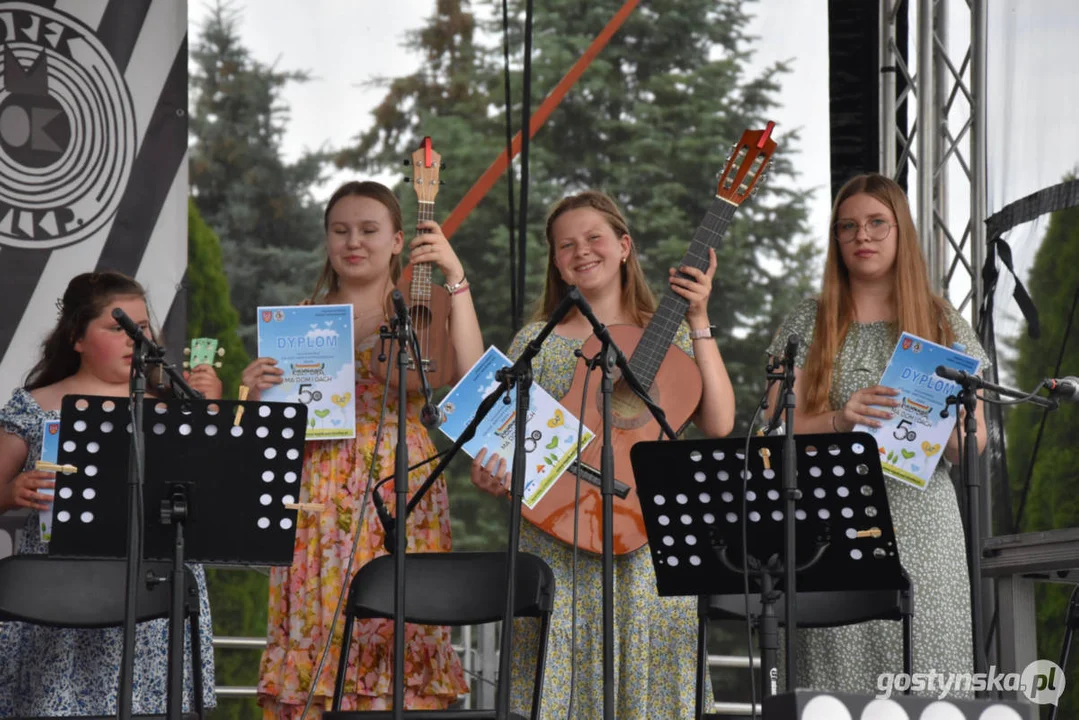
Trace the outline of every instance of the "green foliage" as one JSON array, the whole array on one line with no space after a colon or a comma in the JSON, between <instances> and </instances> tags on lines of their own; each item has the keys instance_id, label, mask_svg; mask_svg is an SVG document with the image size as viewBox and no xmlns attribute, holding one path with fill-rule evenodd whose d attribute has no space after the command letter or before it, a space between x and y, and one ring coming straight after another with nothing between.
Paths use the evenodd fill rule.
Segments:
<instances>
[{"instance_id":1,"label":"green foliage","mask_svg":"<svg viewBox=\"0 0 1079 720\"><path fill-rule=\"evenodd\" d=\"M747 19L738 0L659 0L639 6L533 138L530 153L526 300L534 303L541 293L546 256L545 211L563 195L590 187L608 191L622 204L654 291L666 292L667 268L678 263L712 200L728 149L748 127L762 128L775 101L782 64L757 77L745 76ZM426 25L407 40L425 59L420 71L388 82L386 98L373 112L375 125L336 157L338 165L378 174L398 164L429 134L446 163L435 216L444 218L505 147L500 1L441 0ZM771 175L786 182L767 184L739 210L722 245L709 314L718 328L719 344L738 396L738 431L743 433L763 391L764 350L780 321L798 299L811 292L815 249L792 239L806 230L806 193L789 189L795 133L781 132ZM486 343L506 348L512 338L507 183L505 174L451 238L470 278ZM618 0L595 1L556 0L536 5L531 110L535 110L623 3ZM476 495L461 465L449 476L455 538L472 543L482 527L486 542L496 547L504 542L504 505ZM523 3L512 3L511 31L514 132L520 121L521 63ZM414 193L401 191L406 219L415 215Z\"/></svg>"},{"instance_id":2,"label":"green foliage","mask_svg":"<svg viewBox=\"0 0 1079 720\"><path fill-rule=\"evenodd\" d=\"M278 70L254 60L239 41L239 13L219 1L201 30L190 54L195 67L190 78L192 94L190 183L194 200L203 217L220 237L233 305L241 310L240 334L250 354L256 353L255 310L258 305L292 304L302 299L307 288L297 284L296 277L313 280L321 264L321 211L311 198L310 190L321 178L325 158L319 153L309 154L290 164L282 159L281 142L288 115L281 98L284 87L291 82L306 82L307 73Z\"/></svg>"},{"instance_id":3,"label":"green foliage","mask_svg":"<svg viewBox=\"0 0 1079 720\"><path fill-rule=\"evenodd\" d=\"M243 369L250 362L238 334L239 315L229 300L228 285L223 268L221 247L218 238L201 217L193 201L189 200L188 237L188 337L215 337L226 352L217 371L223 383L225 397L233 397ZM265 636L266 628L268 587L266 576L256 571L205 568L215 636ZM218 686L257 685L258 654L251 650L220 650L215 655L215 679ZM213 714L219 720L256 720L262 715L253 701L222 700Z\"/></svg>"},{"instance_id":4,"label":"green foliage","mask_svg":"<svg viewBox=\"0 0 1079 720\"><path fill-rule=\"evenodd\" d=\"M216 372L222 380L224 395L231 398L249 359L238 333L239 314L230 302L228 282L224 272L220 242L208 225L203 221L193 200L189 199L187 284L189 293L188 310L188 338L203 337L217 338L220 347L225 349L225 355L218 360L223 364Z\"/></svg>"},{"instance_id":5,"label":"green foliage","mask_svg":"<svg viewBox=\"0 0 1079 720\"><path fill-rule=\"evenodd\" d=\"M1044 378L1060 375L1059 369L1079 367L1079 329L1073 326L1079 319L1072 317L1074 299L1079 290L1079 207L1053 213L1031 270L1027 287L1038 309L1042 335L1036 340L1023 335L1016 342L1015 383L1019 388L1033 388ZM1074 489L1079 453L1074 441L1079 434L1079 409L1073 404L1067 404L1047 416L1024 516L1023 530L1028 532L1079 526L1079 498ZM1042 409L1029 405L1019 405L1011 410L1005 423L1009 477L1013 479L1013 488L1017 493L1027 476L1033 447L1042 419ZM1036 588L1038 657L1056 661L1059 656L1064 629L1065 613L1072 586L1041 582ZM1079 712L1079 696L1066 691L1061 698L1059 710L1062 717L1075 717ZM1068 687L1079 687L1079 671L1073 662L1067 678ZM1064 344L1069 322L1073 325Z\"/></svg>"}]
</instances>

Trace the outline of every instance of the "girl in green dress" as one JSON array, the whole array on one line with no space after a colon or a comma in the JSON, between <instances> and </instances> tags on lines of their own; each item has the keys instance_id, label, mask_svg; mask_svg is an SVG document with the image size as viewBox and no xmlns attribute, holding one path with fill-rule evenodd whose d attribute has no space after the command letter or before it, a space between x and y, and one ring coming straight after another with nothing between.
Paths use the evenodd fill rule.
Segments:
<instances>
[{"instance_id":1,"label":"girl in green dress","mask_svg":"<svg viewBox=\"0 0 1079 720\"><path fill-rule=\"evenodd\" d=\"M692 717L695 702L696 598L659 598L648 546L614 559L615 717L625 720ZM544 297L535 318L516 335L508 354L515 360L538 334L571 285L578 287L602 324L645 326L658 306L646 282L625 219L612 199L596 191L587 191L558 202L547 219L548 263ZM603 708L602 556L578 552L576 574L576 648L572 645L573 548L524 522L519 548L542 557L554 571L556 588L541 704L542 718L600 718ZM725 437L733 428L735 409L733 389L711 329L707 306L717 262L712 250L708 269L680 268L690 279L681 278L670 268L670 287L690 303L674 342L695 359L702 377L702 396L692 420L706 436ZM533 362L534 380L556 398L566 395L578 360L573 354L593 332L588 319L572 310L548 337ZM512 707L516 713L530 713L539 622L519 619L514 626ZM481 451L473 464L472 481L483 490L505 497L508 480L505 459ZM576 676L570 713L571 663L575 650Z\"/></svg>"},{"instance_id":2,"label":"girl in green dress","mask_svg":"<svg viewBox=\"0 0 1079 720\"><path fill-rule=\"evenodd\" d=\"M795 431L801 434L850 432L859 424L878 427L897 405L896 390L878 384L901 332L905 331L947 347L960 342L967 353L981 359L983 370L989 361L970 325L944 299L932 293L907 198L895 181L872 173L855 177L842 187L835 200L821 295L802 302L786 319L767 352L780 356L791 332L802 338L795 364ZM952 432L942 459L925 490L888 478L886 484L900 560L914 583L913 672L973 673L971 611L965 543L956 494L947 469L959 459L957 433ZM798 686L844 692L877 693L880 674L902 672L902 644L900 622L873 621L836 628L798 631ZM982 404L976 408L978 449L985 448L986 430Z\"/></svg>"}]
</instances>

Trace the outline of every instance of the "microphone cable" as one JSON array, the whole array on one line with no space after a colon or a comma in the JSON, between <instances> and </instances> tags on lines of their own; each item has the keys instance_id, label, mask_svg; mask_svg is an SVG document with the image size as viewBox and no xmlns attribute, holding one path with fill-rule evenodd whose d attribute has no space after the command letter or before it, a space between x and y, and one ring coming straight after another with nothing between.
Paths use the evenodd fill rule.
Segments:
<instances>
[{"instance_id":1,"label":"microphone cable","mask_svg":"<svg viewBox=\"0 0 1079 720\"><path fill-rule=\"evenodd\" d=\"M762 410L771 389L777 381L772 379L767 385L765 391L749 424L744 451L742 478L741 531L744 606L746 623L747 653L749 665L751 719L757 719L756 705L755 669L753 663L753 626L750 610L750 597L748 557L747 506L747 489L749 473L749 463L750 447L754 426L762 416ZM781 400L777 397L777 406Z\"/></svg>"},{"instance_id":2,"label":"microphone cable","mask_svg":"<svg viewBox=\"0 0 1079 720\"><path fill-rule=\"evenodd\" d=\"M304 720L311 707L317 685L325 664L338 620L346 598L351 588L352 570L367 515L366 508L371 495L376 466L378 462L379 449L389 397L391 372L387 372L384 384L383 397L374 442L371 462L368 469L368 476L361 502L358 507L361 511L347 567L342 577L343 588L336 607L317 668L312 678L305 705L299 719ZM392 356L395 339L390 340L390 355ZM342 638L342 651L346 639ZM398 431L403 432L404 428L399 426ZM395 531L405 531L396 528Z\"/></svg>"},{"instance_id":3,"label":"microphone cable","mask_svg":"<svg viewBox=\"0 0 1079 720\"><path fill-rule=\"evenodd\" d=\"M576 449L577 454L575 477L574 523L571 580L571 649L570 688L567 713L567 720L573 720L573 709L575 690L577 651L576 642L576 634L577 622L576 618L577 602L577 579L579 528L579 518L583 460L581 456L584 425L584 418L588 401L588 389L592 371L591 367L585 375L583 386L581 408L578 418L578 425ZM579 349L576 354L583 359Z\"/></svg>"}]
</instances>

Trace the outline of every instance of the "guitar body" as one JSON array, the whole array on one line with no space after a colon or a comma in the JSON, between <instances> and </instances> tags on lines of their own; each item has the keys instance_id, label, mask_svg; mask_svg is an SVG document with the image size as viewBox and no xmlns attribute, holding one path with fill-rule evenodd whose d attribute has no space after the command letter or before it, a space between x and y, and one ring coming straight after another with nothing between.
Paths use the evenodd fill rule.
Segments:
<instances>
[{"instance_id":1,"label":"guitar body","mask_svg":"<svg viewBox=\"0 0 1079 720\"><path fill-rule=\"evenodd\" d=\"M417 288L413 282L412 273L406 271L398 282L397 288L403 294L422 353L424 369L427 381L432 390L452 384L456 363L455 351L449 333L449 321L451 297L444 287L427 282L423 288ZM398 384L396 343L393 353L387 352L385 362L379 361L377 352L372 357L372 371L376 378L384 381L388 373L391 387L396 389ZM421 391L423 386L410 354L406 388L410 391Z\"/></svg>"},{"instance_id":2,"label":"guitar body","mask_svg":"<svg viewBox=\"0 0 1079 720\"><path fill-rule=\"evenodd\" d=\"M613 554L618 555L632 553L648 543L630 460L630 448L639 441L656 441L663 431L648 409L620 378L616 369L614 391L611 396L612 419L611 428L616 488L620 482L629 488L626 497L613 496ZM600 555L603 546L602 503L599 484L603 446L603 410L602 371L595 367L588 382L588 399L581 421L596 436L580 456L583 466L579 510L578 548ZM671 344L659 368L650 392L653 401L663 409L669 424L678 431L688 423L701 398L702 380L695 360L677 346ZM568 544L573 544L576 470L571 465L533 509L522 506L522 516L547 533ZM579 360L570 389L560 401L572 414L581 413L585 378L590 373L584 360ZM611 338L627 357L632 355L644 333L642 329L626 325L608 327ZM602 349L601 341L593 336L581 348L585 357L593 357Z\"/></svg>"}]
</instances>

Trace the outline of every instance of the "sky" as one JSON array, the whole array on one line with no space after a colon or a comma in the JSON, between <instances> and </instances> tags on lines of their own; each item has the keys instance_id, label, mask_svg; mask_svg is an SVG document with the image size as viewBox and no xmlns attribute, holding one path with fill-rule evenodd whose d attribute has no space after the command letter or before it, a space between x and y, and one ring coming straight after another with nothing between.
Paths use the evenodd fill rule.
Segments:
<instances>
[{"instance_id":1,"label":"sky","mask_svg":"<svg viewBox=\"0 0 1079 720\"><path fill-rule=\"evenodd\" d=\"M314 76L310 83L292 85L284 92L292 113L283 145L287 157L295 158L306 149L344 145L371 122L371 112L383 96L383 90L370 84L376 79L414 72L420 59L404 45L404 31L420 26L433 9L435 0L303 0L304 12L295 12L300 0L233 0L242 13L241 38L256 58L284 69L306 69ZM1072 127L1077 84L1072 55L1075 37L1079 37L1079 4L1071 0L994 0L988 4L989 31L987 72L989 80L988 214L1038 189L1054 184L1079 164L1079 135ZM823 249L830 208L827 0L766 0L746 4L753 41L749 72L759 72L776 61L790 60L792 72L782 76L774 136L795 167L797 187L814 191L809 204L810 239ZM949 180L949 226L958 236L969 215L969 194L957 158L946 163ZM958 68L969 40L969 14L964 0L942 0L950 8L947 43ZM1039 220L1008 235L1021 276L1025 277L1046 222ZM1012 335L1023 330L1010 301L1001 299L997 331ZM205 0L189 0L189 33L193 39L208 11ZM968 111L961 95L952 116L953 133L959 133ZM961 271L949 294L958 305L970 284ZM314 192L322 201L345 175L337 175ZM399 172L390 167L382 181L397 182ZM783 142L794 129L801 135L797 143ZM1001 297L1010 297L1010 280L1001 285ZM969 144L964 140L964 155L969 158ZM918 70L912 46L912 70Z\"/></svg>"}]
</instances>

